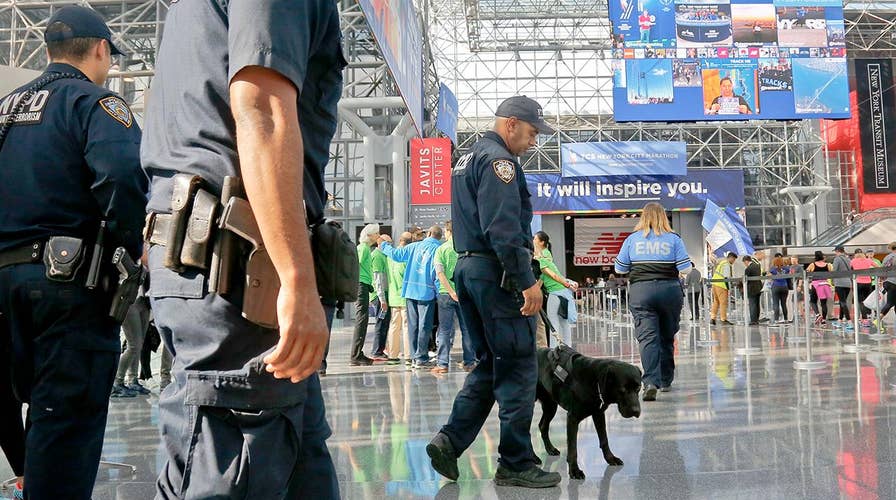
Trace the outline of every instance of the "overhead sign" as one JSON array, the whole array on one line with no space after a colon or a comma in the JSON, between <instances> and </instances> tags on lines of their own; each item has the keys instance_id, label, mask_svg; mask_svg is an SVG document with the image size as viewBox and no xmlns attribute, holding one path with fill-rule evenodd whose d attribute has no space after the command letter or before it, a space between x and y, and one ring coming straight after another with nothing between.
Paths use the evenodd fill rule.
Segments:
<instances>
[{"instance_id":1,"label":"overhead sign","mask_svg":"<svg viewBox=\"0 0 896 500\"><path fill-rule=\"evenodd\" d=\"M457 144L458 101L456 97L450 89L443 83L440 88L436 125L436 127L451 139L454 144Z\"/></svg>"},{"instance_id":2,"label":"overhead sign","mask_svg":"<svg viewBox=\"0 0 896 500\"><path fill-rule=\"evenodd\" d=\"M865 193L896 193L896 141L893 136L896 126L896 104L894 100L892 63L890 59L859 59L855 61L856 77L856 86L861 127L859 127L862 153L862 171Z\"/></svg>"},{"instance_id":3,"label":"overhead sign","mask_svg":"<svg viewBox=\"0 0 896 500\"><path fill-rule=\"evenodd\" d=\"M535 213L545 214L556 213L593 213L640 210L647 202L658 202L668 210L703 210L706 200L710 199L721 206L741 207L745 206L743 170L738 169L726 170L718 169L690 171L687 176L630 176L565 178L558 174L525 174Z\"/></svg>"},{"instance_id":4,"label":"overhead sign","mask_svg":"<svg viewBox=\"0 0 896 500\"><path fill-rule=\"evenodd\" d=\"M612 266L627 236L632 232L639 219L623 219L616 218L604 219L589 219L577 218L574 222L574 251L573 264L577 266Z\"/></svg>"},{"instance_id":5,"label":"overhead sign","mask_svg":"<svg viewBox=\"0 0 896 500\"><path fill-rule=\"evenodd\" d=\"M416 12L412 0L358 0L367 21L390 71L396 82L419 135L423 137L424 119L423 71L423 43Z\"/></svg>"},{"instance_id":6,"label":"overhead sign","mask_svg":"<svg viewBox=\"0 0 896 500\"><path fill-rule=\"evenodd\" d=\"M590 142L561 144L562 176L569 177L609 176L628 175L686 175L687 169L686 143L678 141L655 142L628 141L630 142Z\"/></svg>"},{"instance_id":7,"label":"overhead sign","mask_svg":"<svg viewBox=\"0 0 896 500\"><path fill-rule=\"evenodd\" d=\"M411 140L411 150L410 201L412 205L428 205L451 204L451 141L447 138L416 138Z\"/></svg>"},{"instance_id":8,"label":"overhead sign","mask_svg":"<svg viewBox=\"0 0 896 500\"><path fill-rule=\"evenodd\" d=\"M424 228L428 228L434 225L444 226L446 222L451 220L450 214L451 204L443 204L441 205L411 205L410 212L409 224Z\"/></svg>"}]
</instances>

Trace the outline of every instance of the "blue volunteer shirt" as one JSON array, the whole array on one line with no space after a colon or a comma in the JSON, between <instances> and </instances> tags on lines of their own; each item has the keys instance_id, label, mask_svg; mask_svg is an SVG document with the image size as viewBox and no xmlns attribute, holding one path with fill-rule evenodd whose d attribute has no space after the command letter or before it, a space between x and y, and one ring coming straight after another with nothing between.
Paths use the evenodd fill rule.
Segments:
<instances>
[{"instance_id":1,"label":"blue volunteer shirt","mask_svg":"<svg viewBox=\"0 0 896 500\"><path fill-rule=\"evenodd\" d=\"M436 283L435 254L442 242L432 237L428 237L422 241L412 243L404 247L396 248L387 242L381 243L380 250L388 257L397 262L407 263L402 286L402 297L419 301L430 301L436 299Z\"/></svg>"},{"instance_id":2,"label":"blue volunteer shirt","mask_svg":"<svg viewBox=\"0 0 896 500\"><path fill-rule=\"evenodd\" d=\"M690 258L680 237L674 233L667 233L657 236L652 230L646 237L643 231L639 230L628 236L623 244L615 263L616 272L622 274L629 273L629 283L652 280L673 279L678 279L679 273L691 268Z\"/></svg>"}]
</instances>

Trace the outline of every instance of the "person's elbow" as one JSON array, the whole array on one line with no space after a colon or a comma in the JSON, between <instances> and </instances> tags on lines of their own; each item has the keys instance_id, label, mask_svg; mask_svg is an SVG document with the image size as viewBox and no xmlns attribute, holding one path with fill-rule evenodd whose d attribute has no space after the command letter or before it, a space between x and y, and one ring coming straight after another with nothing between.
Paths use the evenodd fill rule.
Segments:
<instances>
[{"instance_id":1,"label":"person's elbow","mask_svg":"<svg viewBox=\"0 0 896 500\"><path fill-rule=\"evenodd\" d=\"M298 92L292 82L279 73L270 69L257 66L242 68L232 79L229 89L231 109L238 135L242 132L265 134L273 133L282 127L297 126L297 100Z\"/></svg>"}]
</instances>

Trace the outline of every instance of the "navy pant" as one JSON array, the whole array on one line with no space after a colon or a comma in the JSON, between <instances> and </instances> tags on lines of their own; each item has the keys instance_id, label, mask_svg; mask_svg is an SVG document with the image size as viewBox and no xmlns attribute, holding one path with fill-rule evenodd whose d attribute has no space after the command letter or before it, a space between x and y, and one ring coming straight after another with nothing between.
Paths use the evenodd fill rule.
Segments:
<instances>
[{"instance_id":1,"label":"navy pant","mask_svg":"<svg viewBox=\"0 0 896 500\"><path fill-rule=\"evenodd\" d=\"M110 300L108 294L84 288L82 279L67 284L46 280L43 264L25 264L0 268L0 333L10 337L14 362L12 368L13 387L18 400L29 403L30 428L27 433L25 458L26 494L30 500L57 499L85 500L91 498L100 458L108 410L108 402L120 352L119 327L108 315Z\"/></svg>"},{"instance_id":2,"label":"navy pant","mask_svg":"<svg viewBox=\"0 0 896 500\"><path fill-rule=\"evenodd\" d=\"M435 299L429 301L425 301L410 299L406 299L406 306L408 322L408 334L410 342L410 348L414 361L421 363L429 361L429 345L432 334L436 305Z\"/></svg>"},{"instance_id":3,"label":"navy pant","mask_svg":"<svg viewBox=\"0 0 896 500\"><path fill-rule=\"evenodd\" d=\"M297 384L275 378L264 370L263 358L272 351L278 340L278 332L250 323L241 316L242 283L240 279L229 298L205 293L205 276L194 271L176 274L162 266L163 248L153 246L149 253L152 304L155 320L166 346L174 356L172 382L161 395L159 405L160 428L167 460L157 482L157 499L246 499L339 498L339 492L334 468L326 444L330 431L326 418L319 379L317 373ZM334 309L328 306L325 310L329 321Z\"/></svg>"},{"instance_id":4,"label":"navy pant","mask_svg":"<svg viewBox=\"0 0 896 500\"><path fill-rule=\"evenodd\" d=\"M537 375L537 362L535 354L535 318L521 316L522 298L520 294L512 294L500 288L501 268L489 259L471 256L459 259L454 275L459 299L461 317L467 328L479 362L476 368L467 376L463 387L456 397L448 422L440 431L448 437L458 455L467 449L477 437L494 404L498 402L500 426L499 462L509 469L519 471L529 469L535 465L530 432L534 406Z\"/></svg>"},{"instance_id":5,"label":"navy pant","mask_svg":"<svg viewBox=\"0 0 896 500\"><path fill-rule=\"evenodd\" d=\"M373 346L371 350L372 355L384 355L390 322L391 322L391 308L386 304L382 304L378 297L373 301L377 314L377 318L374 329L374 335ZM385 307L385 315L381 317L380 311Z\"/></svg>"},{"instance_id":6,"label":"navy pant","mask_svg":"<svg viewBox=\"0 0 896 500\"><path fill-rule=\"evenodd\" d=\"M676 280L654 280L630 284L629 289L629 308L633 316L635 332L638 338L643 372L642 383L662 387L670 386L674 378L674 336L678 332L683 301L683 293L680 283Z\"/></svg>"}]
</instances>

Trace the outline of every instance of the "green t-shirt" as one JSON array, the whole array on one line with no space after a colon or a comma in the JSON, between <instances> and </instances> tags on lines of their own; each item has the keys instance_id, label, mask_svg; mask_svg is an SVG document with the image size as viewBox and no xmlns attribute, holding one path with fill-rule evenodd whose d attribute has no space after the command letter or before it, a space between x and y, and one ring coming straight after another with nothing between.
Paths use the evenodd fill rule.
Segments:
<instances>
[{"instance_id":1,"label":"green t-shirt","mask_svg":"<svg viewBox=\"0 0 896 500\"><path fill-rule=\"evenodd\" d=\"M557 281L547 274L542 271L541 278L548 293L560 291L566 288L564 284ZM558 268L550 258L544 255L550 255L549 251L545 250L542 257L538 261L542 270L549 269L558 275L561 275Z\"/></svg>"},{"instance_id":2,"label":"green t-shirt","mask_svg":"<svg viewBox=\"0 0 896 500\"><path fill-rule=\"evenodd\" d=\"M372 285L372 275L371 268L372 254L370 246L367 243L363 242L357 246L357 250L359 263L359 282L369 285Z\"/></svg>"},{"instance_id":3,"label":"green t-shirt","mask_svg":"<svg viewBox=\"0 0 896 500\"><path fill-rule=\"evenodd\" d=\"M401 295L406 263L397 262L391 259L387 258L388 282L388 301L390 307L406 307L406 300Z\"/></svg>"},{"instance_id":4,"label":"green t-shirt","mask_svg":"<svg viewBox=\"0 0 896 500\"><path fill-rule=\"evenodd\" d=\"M444 268L444 272L452 288L456 290L453 278L454 271L458 260L458 255L453 246L453 239L449 239L439 247L435 254L435 263L440 264ZM441 286L441 282L437 280L440 295L441 294L447 295L449 291Z\"/></svg>"},{"instance_id":5,"label":"green t-shirt","mask_svg":"<svg viewBox=\"0 0 896 500\"><path fill-rule=\"evenodd\" d=\"M371 274L372 280L371 284L374 286L374 290L370 293L370 301L374 300L377 296L376 286L373 282L376 273L388 274L387 263L387 258L383 252L377 247L371 253Z\"/></svg>"}]
</instances>

